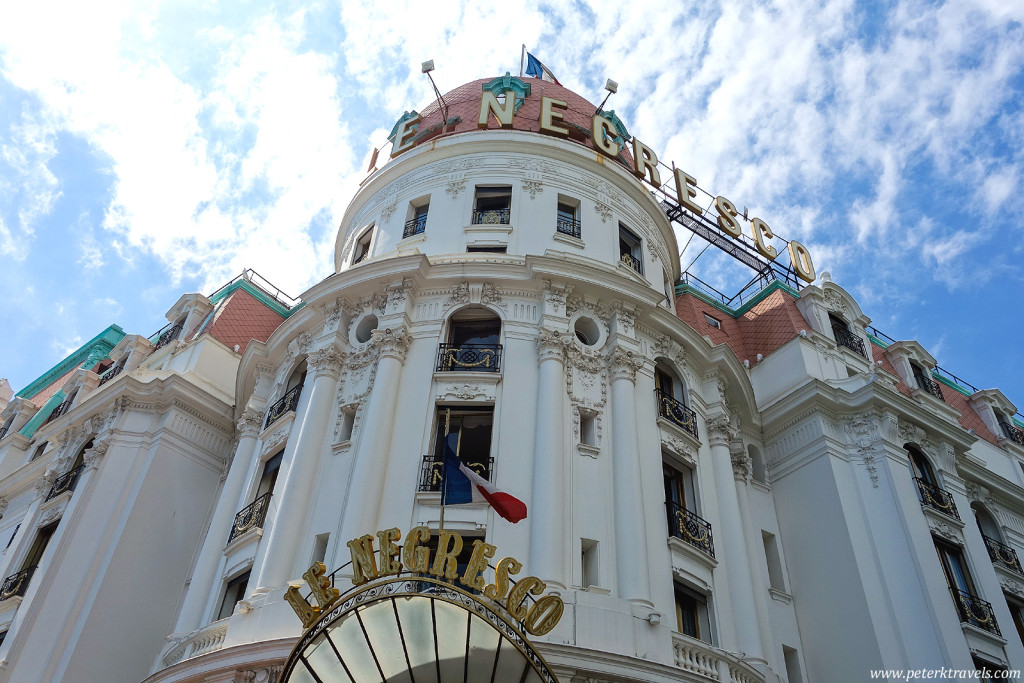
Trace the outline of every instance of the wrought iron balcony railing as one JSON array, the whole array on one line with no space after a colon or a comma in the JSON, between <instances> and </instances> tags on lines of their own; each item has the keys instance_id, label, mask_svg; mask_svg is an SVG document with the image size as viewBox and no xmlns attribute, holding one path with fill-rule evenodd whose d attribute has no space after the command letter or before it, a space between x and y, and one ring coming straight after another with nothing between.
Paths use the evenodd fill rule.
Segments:
<instances>
[{"instance_id":1,"label":"wrought iron balcony railing","mask_svg":"<svg viewBox=\"0 0 1024 683\"><path fill-rule=\"evenodd\" d=\"M500 344L491 345L481 344L463 344L459 345L442 343L439 347L436 370L440 372L455 371L499 372L502 348Z\"/></svg>"},{"instance_id":2,"label":"wrought iron balcony railing","mask_svg":"<svg viewBox=\"0 0 1024 683\"><path fill-rule=\"evenodd\" d=\"M178 323L167 326L157 333L156 338L152 343L155 351L177 339L183 328L183 323Z\"/></svg>"},{"instance_id":3,"label":"wrought iron balcony railing","mask_svg":"<svg viewBox=\"0 0 1024 683\"><path fill-rule=\"evenodd\" d=\"M620 261L624 264L638 273L642 273L640 260L635 257L631 254L627 252L623 252L620 257Z\"/></svg>"},{"instance_id":4,"label":"wrought iron balcony railing","mask_svg":"<svg viewBox=\"0 0 1024 683\"><path fill-rule=\"evenodd\" d=\"M423 214L406 221L404 226L403 235L403 239L425 232L425 226L427 218L427 214Z\"/></svg>"},{"instance_id":5,"label":"wrought iron balcony railing","mask_svg":"<svg viewBox=\"0 0 1024 683\"><path fill-rule=\"evenodd\" d=\"M17 596L23 596L28 587L32 576L37 567L31 566L17 573L7 577L0 586L0 601L4 600Z\"/></svg>"},{"instance_id":6,"label":"wrought iron balcony railing","mask_svg":"<svg viewBox=\"0 0 1024 683\"><path fill-rule=\"evenodd\" d=\"M919 478L915 477L914 480L917 485L919 498L923 506L927 506L958 519L960 519L953 497L949 492L937 486L932 485Z\"/></svg>"},{"instance_id":7,"label":"wrought iron balcony railing","mask_svg":"<svg viewBox=\"0 0 1024 683\"><path fill-rule=\"evenodd\" d=\"M698 438L696 419L696 413L679 401L660 389L656 389L659 415L691 434L694 438Z\"/></svg>"},{"instance_id":8,"label":"wrought iron balcony railing","mask_svg":"<svg viewBox=\"0 0 1024 683\"><path fill-rule=\"evenodd\" d=\"M999 423L1005 437L1011 440L1019 446L1024 446L1024 431L1009 422L1001 421Z\"/></svg>"},{"instance_id":9,"label":"wrought iron balcony railing","mask_svg":"<svg viewBox=\"0 0 1024 683\"><path fill-rule=\"evenodd\" d=\"M1002 543L995 539L982 535L991 560L993 564L998 565L1022 575L1024 575L1024 569L1021 565L1014 549Z\"/></svg>"},{"instance_id":10,"label":"wrought iron balcony railing","mask_svg":"<svg viewBox=\"0 0 1024 683\"><path fill-rule=\"evenodd\" d=\"M437 492L441 490L443 464L443 455L428 454L423 456L418 489L419 492ZM485 479L489 481L493 470L493 457L462 459L463 463L470 469Z\"/></svg>"},{"instance_id":11,"label":"wrought iron balcony railing","mask_svg":"<svg viewBox=\"0 0 1024 683\"><path fill-rule=\"evenodd\" d=\"M480 211L474 211L472 215L472 224L491 224L508 225L510 222L510 208L504 208L502 209L495 209Z\"/></svg>"},{"instance_id":12,"label":"wrought iron balcony railing","mask_svg":"<svg viewBox=\"0 0 1024 683\"><path fill-rule=\"evenodd\" d=\"M46 500L52 499L68 491L73 491L82 472L85 468L85 464L83 463L56 479L47 495Z\"/></svg>"},{"instance_id":13,"label":"wrought iron balcony railing","mask_svg":"<svg viewBox=\"0 0 1024 683\"><path fill-rule=\"evenodd\" d=\"M917 375L916 378L918 387L926 391L930 394L939 399L945 401L944 396L938 383L932 379L923 375Z\"/></svg>"},{"instance_id":14,"label":"wrought iron balcony railing","mask_svg":"<svg viewBox=\"0 0 1024 683\"><path fill-rule=\"evenodd\" d=\"M124 366L121 364L116 364L100 375L98 385L96 386L101 386L116 377L122 371Z\"/></svg>"},{"instance_id":15,"label":"wrought iron balcony railing","mask_svg":"<svg viewBox=\"0 0 1024 683\"><path fill-rule=\"evenodd\" d=\"M845 327L838 325L833 325L832 328L835 339L839 346L844 346L854 351L863 357L867 358L863 340L858 336Z\"/></svg>"},{"instance_id":16,"label":"wrought iron balcony railing","mask_svg":"<svg viewBox=\"0 0 1024 683\"><path fill-rule=\"evenodd\" d=\"M9 426L0 426L0 440L2 440L7 434L9 430Z\"/></svg>"},{"instance_id":17,"label":"wrought iron balcony railing","mask_svg":"<svg viewBox=\"0 0 1024 683\"><path fill-rule=\"evenodd\" d=\"M581 238L581 225L578 219L559 216L556 219L556 232L577 238Z\"/></svg>"},{"instance_id":18,"label":"wrought iron balcony railing","mask_svg":"<svg viewBox=\"0 0 1024 683\"><path fill-rule=\"evenodd\" d=\"M711 525L695 513L670 501L667 502L668 526L670 535L682 540L713 557L715 557Z\"/></svg>"},{"instance_id":19,"label":"wrought iron balcony railing","mask_svg":"<svg viewBox=\"0 0 1024 683\"><path fill-rule=\"evenodd\" d=\"M265 429L275 422L287 412L296 410L302 388L301 384L290 390L267 409L264 426Z\"/></svg>"},{"instance_id":20,"label":"wrought iron balcony railing","mask_svg":"<svg viewBox=\"0 0 1024 683\"><path fill-rule=\"evenodd\" d=\"M57 419L68 411L71 407L74 400L74 395L61 403L52 411L43 424L47 424Z\"/></svg>"},{"instance_id":21,"label":"wrought iron balcony railing","mask_svg":"<svg viewBox=\"0 0 1024 683\"><path fill-rule=\"evenodd\" d=\"M264 523L271 496L271 492L267 492L257 498L250 504L237 513L228 539L229 544L235 539L241 536L252 529L258 528L262 528Z\"/></svg>"},{"instance_id":22,"label":"wrought iron balcony railing","mask_svg":"<svg viewBox=\"0 0 1024 683\"><path fill-rule=\"evenodd\" d=\"M971 594L956 588L950 588L959 616L961 623L967 623L999 636L1002 635L996 622L991 603Z\"/></svg>"}]
</instances>

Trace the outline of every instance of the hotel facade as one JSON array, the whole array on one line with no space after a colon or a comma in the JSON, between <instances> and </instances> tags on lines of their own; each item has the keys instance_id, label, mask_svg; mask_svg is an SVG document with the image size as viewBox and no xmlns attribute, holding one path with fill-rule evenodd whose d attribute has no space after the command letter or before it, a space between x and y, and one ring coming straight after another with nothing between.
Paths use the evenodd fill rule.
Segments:
<instances>
[{"instance_id":1,"label":"hotel facade","mask_svg":"<svg viewBox=\"0 0 1024 683\"><path fill-rule=\"evenodd\" d=\"M684 225L698 218L642 183L645 156L618 118L559 85L508 76L467 83L395 124L393 157L368 175L340 220L333 273L293 300L249 270L209 296L185 293L167 312L168 327L147 338L112 325L16 395L0 381L0 681L146 681L150 683L317 681L487 681L792 683L867 680L872 669L1019 669L1024 663L1024 444L1018 409L997 389L979 390L943 371L920 343L882 336L852 296L824 273L810 284L769 278L737 304L680 271L672 215ZM500 549L481 578L495 581L499 557L514 557L541 586L523 605L562 607L542 628L511 603L486 607L501 633L437 617L428 629L401 612L419 596L436 609L450 574L415 571L406 552L404 597L388 603L399 629L367 627L378 595L347 602L334 623L314 611L328 583L345 597L359 592L358 540L367 536L380 556L371 570L386 575L388 539L452 558L461 575L475 547ZM455 432L462 463L528 506L528 518L512 525L484 504L440 505L443 443ZM488 593L459 587L459 600L484 604ZM412 662L417 642L438 661ZM315 588L317 562L327 568L327 583ZM327 642L340 661L326 674Z\"/></svg>"}]
</instances>

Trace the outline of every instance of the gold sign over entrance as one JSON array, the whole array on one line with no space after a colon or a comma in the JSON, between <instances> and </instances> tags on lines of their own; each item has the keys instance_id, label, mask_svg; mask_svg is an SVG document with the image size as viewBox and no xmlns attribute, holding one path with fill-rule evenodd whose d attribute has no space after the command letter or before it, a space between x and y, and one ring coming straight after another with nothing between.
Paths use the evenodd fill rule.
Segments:
<instances>
[{"instance_id":1,"label":"gold sign over entrance","mask_svg":"<svg viewBox=\"0 0 1024 683\"><path fill-rule=\"evenodd\" d=\"M396 544L402 537L399 528L378 531L379 551L373 551L374 537L368 534L348 542L351 556L352 582L356 587L380 578L405 572L427 574L450 581L457 581L469 590L482 592L483 596L499 604L532 635L544 635L553 629L563 614L564 604L558 595L544 595L528 607L525 602L528 595L541 595L547 586L538 577L528 576L512 584L510 576L521 572L522 564L511 556L499 560L495 568L493 583L487 584L482 574L489 566L488 560L496 555L497 547L479 540L474 540L472 553L464 571L459 575L457 558L463 548L463 539L457 531L443 530L439 531L437 550L432 554L428 546L432 533L425 525L411 528L403 547ZM284 596L300 618L304 628L308 628L340 598L339 589L332 587L323 562L317 562L302 576L307 582L318 605L313 607L301 594L297 587L291 586Z\"/></svg>"},{"instance_id":2,"label":"gold sign over entrance","mask_svg":"<svg viewBox=\"0 0 1024 683\"><path fill-rule=\"evenodd\" d=\"M477 125L485 129L492 114L503 128L512 128L516 109L516 93L511 90L505 92L504 103L500 103L492 91L483 91ZM659 189L662 183L657 154L633 136L632 141L633 175ZM569 129L562 124L569 103L550 97L541 97L539 128L542 133L565 138L569 136ZM591 135L594 146L604 155L616 159L622 148L616 128L608 118L595 113L591 122ZM678 203L696 216L704 216L704 209L693 201L697 195L697 180L673 165L675 191ZM739 239L742 231L739 221L740 215L734 202L719 194L714 200L718 227L734 239ZM415 147L417 128L422 118L417 114L399 122L396 128L391 157L395 157ZM807 282L814 282L815 271L809 250L797 241L788 241L788 250L792 266L797 276ZM750 218L750 230L757 249L766 259L774 261L779 254L770 241L775 235L766 222L759 218Z\"/></svg>"}]
</instances>

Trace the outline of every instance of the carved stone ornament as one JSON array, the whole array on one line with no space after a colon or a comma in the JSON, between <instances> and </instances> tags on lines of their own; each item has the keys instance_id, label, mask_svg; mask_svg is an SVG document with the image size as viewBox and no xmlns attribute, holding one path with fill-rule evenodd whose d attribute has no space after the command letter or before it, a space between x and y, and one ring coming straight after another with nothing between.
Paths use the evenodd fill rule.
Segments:
<instances>
[{"instance_id":1,"label":"carved stone ornament","mask_svg":"<svg viewBox=\"0 0 1024 683\"><path fill-rule=\"evenodd\" d=\"M484 399L491 398L491 393L487 391L486 387L483 388L477 385L472 385L465 383L460 385L454 385L443 388L435 397L439 400L454 398L464 400L471 400L479 397Z\"/></svg>"},{"instance_id":2,"label":"carved stone ornament","mask_svg":"<svg viewBox=\"0 0 1024 683\"><path fill-rule=\"evenodd\" d=\"M542 283L544 306L545 312L555 315L564 316L567 296L571 293L571 288L561 283L556 283L546 280Z\"/></svg>"},{"instance_id":3,"label":"carved stone ornament","mask_svg":"<svg viewBox=\"0 0 1024 683\"><path fill-rule=\"evenodd\" d=\"M109 441L101 441L94 443L93 447L85 451L83 455L83 462L87 469L93 469L97 467L101 458L105 455L109 447Z\"/></svg>"},{"instance_id":4,"label":"carved stone ornament","mask_svg":"<svg viewBox=\"0 0 1024 683\"><path fill-rule=\"evenodd\" d=\"M445 311L454 306L464 304L470 302L470 290L468 282L463 282L454 286L449 297L444 304Z\"/></svg>"},{"instance_id":5,"label":"carved stone ornament","mask_svg":"<svg viewBox=\"0 0 1024 683\"><path fill-rule=\"evenodd\" d=\"M404 328L398 328L395 330L389 328L382 331L379 329L373 330L371 341L373 345L379 349L380 357L390 356L404 363L412 341L411 336Z\"/></svg>"},{"instance_id":6,"label":"carved stone ornament","mask_svg":"<svg viewBox=\"0 0 1024 683\"><path fill-rule=\"evenodd\" d=\"M991 500L991 494L988 488L982 485L972 481L966 481L965 484L967 498L973 502L980 502L988 504Z\"/></svg>"},{"instance_id":7,"label":"carved stone ornament","mask_svg":"<svg viewBox=\"0 0 1024 683\"><path fill-rule=\"evenodd\" d=\"M5 496L0 496L0 516L2 516L6 511L9 505L9 501Z\"/></svg>"},{"instance_id":8,"label":"carved stone ornament","mask_svg":"<svg viewBox=\"0 0 1024 683\"><path fill-rule=\"evenodd\" d=\"M1024 584L1011 578L1003 576L999 576L999 581L1001 588L1006 592L1021 598L1024 598Z\"/></svg>"},{"instance_id":9,"label":"carved stone ornament","mask_svg":"<svg viewBox=\"0 0 1024 683\"><path fill-rule=\"evenodd\" d=\"M627 334L632 334L635 325L636 313L636 309L620 301L616 301L611 308L613 314L622 328L622 331Z\"/></svg>"},{"instance_id":10,"label":"carved stone ornament","mask_svg":"<svg viewBox=\"0 0 1024 683\"><path fill-rule=\"evenodd\" d=\"M395 212L397 207L397 203L391 203L385 207L382 211L381 216L381 222L387 222Z\"/></svg>"},{"instance_id":11,"label":"carved stone ornament","mask_svg":"<svg viewBox=\"0 0 1024 683\"><path fill-rule=\"evenodd\" d=\"M638 354L630 350L625 350L620 347L616 346L612 350L608 357L608 367L613 381L620 379L625 379L635 383L636 372L645 364L645 359Z\"/></svg>"},{"instance_id":12,"label":"carved stone ornament","mask_svg":"<svg viewBox=\"0 0 1024 683\"><path fill-rule=\"evenodd\" d=\"M538 337L538 362L541 363L547 360L559 360L564 362L567 351L571 345L571 341L569 335L564 335L548 328L540 327Z\"/></svg>"},{"instance_id":13,"label":"carved stone ornament","mask_svg":"<svg viewBox=\"0 0 1024 683\"><path fill-rule=\"evenodd\" d=\"M752 460L747 453L742 450L742 444L739 450L732 449L730 455L735 478L748 483L752 477Z\"/></svg>"},{"instance_id":14,"label":"carved stone ornament","mask_svg":"<svg viewBox=\"0 0 1024 683\"><path fill-rule=\"evenodd\" d=\"M493 283L485 282L482 286L480 300L481 304L494 306L503 310L507 310L507 305L503 300L502 295Z\"/></svg>"},{"instance_id":15,"label":"carved stone ornament","mask_svg":"<svg viewBox=\"0 0 1024 683\"><path fill-rule=\"evenodd\" d=\"M828 308L833 311L848 315L848 308L842 297L834 290L830 289L826 289L824 293L824 298Z\"/></svg>"},{"instance_id":16,"label":"carved stone ornament","mask_svg":"<svg viewBox=\"0 0 1024 683\"><path fill-rule=\"evenodd\" d=\"M50 523L61 518L68 504L68 500L64 499L60 504L54 505L46 510L42 515L38 524L40 526L45 526Z\"/></svg>"},{"instance_id":17,"label":"carved stone ornament","mask_svg":"<svg viewBox=\"0 0 1024 683\"><path fill-rule=\"evenodd\" d=\"M526 180L522 181L522 190L529 194L531 200L535 199L536 195L543 192L542 184L540 180Z\"/></svg>"},{"instance_id":18,"label":"carved stone ornament","mask_svg":"<svg viewBox=\"0 0 1024 683\"><path fill-rule=\"evenodd\" d=\"M712 446L728 446L735 436L736 432L727 414L720 413L708 417L706 421L709 441Z\"/></svg>"},{"instance_id":19,"label":"carved stone ornament","mask_svg":"<svg viewBox=\"0 0 1024 683\"><path fill-rule=\"evenodd\" d=\"M465 178L456 180L452 180L448 182L445 192L454 200L465 187L466 182Z\"/></svg>"},{"instance_id":20,"label":"carved stone ornament","mask_svg":"<svg viewBox=\"0 0 1024 683\"><path fill-rule=\"evenodd\" d=\"M386 293L387 300L386 309L387 312L396 312L402 310L409 294L414 288L412 280L407 278L400 283L386 286Z\"/></svg>"},{"instance_id":21,"label":"carved stone ornament","mask_svg":"<svg viewBox=\"0 0 1024 683\"><path fill-rule=\"evenodd\" d=\"M283 670L283 665L276 665L272 666L264 667L254 669L236 670L232 683L277 683Z\"/></svg>"},{"instance_id":22,"label":"carved stone ornament","mask_svg":"<svg viewBox=\"0 0 1024 683\"><path fill-rule=\"evenodd\" d=\"M605 223L610 219L612 215L612 211L610 207L606 204L602 202L598 202L595 204L595 208L601 217L602 222Z\"/></svg>"},{"instance_id":23,"label":"carved stone ornament","mask_svg":"<svg viewBox=\"0 0 1024 683\"><path fill-rule=\"evenodd\" d=\"M55 469L47 469L40 478L34 485L34 492L37 497L44 495L52 488L53 483L57 476Z\"/></svg>"},{"instance_id":24,"label":"carved stone ornament","mask_svg":"<svg viewBox=\"0 0 1024 683\"><path fill-rule=\"evenodd\" d=\"M333 379L337 379L340 375L345 359L345 354L332 344L325 349L318 349L307 355L307 364L314 372L316 377L323 376L327 376Z\"/></svg>"},{"instance_id":25,"label":"carved stone ornament","mask_svg":"<svg viewBox=\"0 0 1024 683\"><path fill-rule=\"evenodd\" d=\"M874 487L878 488L878 479L877 466L875 459L879 452L879 443L880 437L878 421L876 416L863 414L844 419L844 427L850 438L850 443L853 448L853 455L864 464Z\"/></svg>"},{"instance_id":26,"label":"carved stone ornament","mask_svg":"<svg viewBox=\"0 0 1024 683\"><path fill-rule=\"evenodd\" d=\"M937 535L947 540L961 545L964 543L960 529L945 521L936 519L932 515L927 515L929 525L933 534Z\"/></svg>"}]
</instances>

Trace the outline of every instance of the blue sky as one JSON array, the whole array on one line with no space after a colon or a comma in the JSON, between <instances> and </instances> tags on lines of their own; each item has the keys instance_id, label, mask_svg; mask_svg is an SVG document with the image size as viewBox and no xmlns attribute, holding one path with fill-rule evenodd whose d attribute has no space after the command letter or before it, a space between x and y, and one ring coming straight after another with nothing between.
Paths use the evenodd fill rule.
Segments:
<instances>
[{"instance_id":1,"label":"blue sky","mask_svg":"<svg viewBox=\"0 0 1024 683\"><path fill-rule=\"evenodd\" d=\"M621 84L609 104L638 138L697 178L701 187L727 196L768 222L778 236L806 243L818 268L854 294L876 327L896 339L917 339L949 370L981 388L997 387L1024 409L1024 378L1021 374L1024 225L1014 207L1024 185L1024 2L952 2L523 3L445 3L445 11L427 11L421 3L178 2L7 4L0 8L0 287L7 294L0 310L0 373L18 390L112 322L133 333L150 334L165 324L164 314L184 291L211 292L249 266L293 296L331 273L336 226L364 171L371 147L381 145L399 115L432 99L420 62L434 58L442 92L475 78L517 71L523 42L569 87L598 103L606 77ZM731 293L750 276L710 249L694 267L700 277ZM694 239L681 261L689 263L705 245Z\"/></svg>"}]
</instances>

